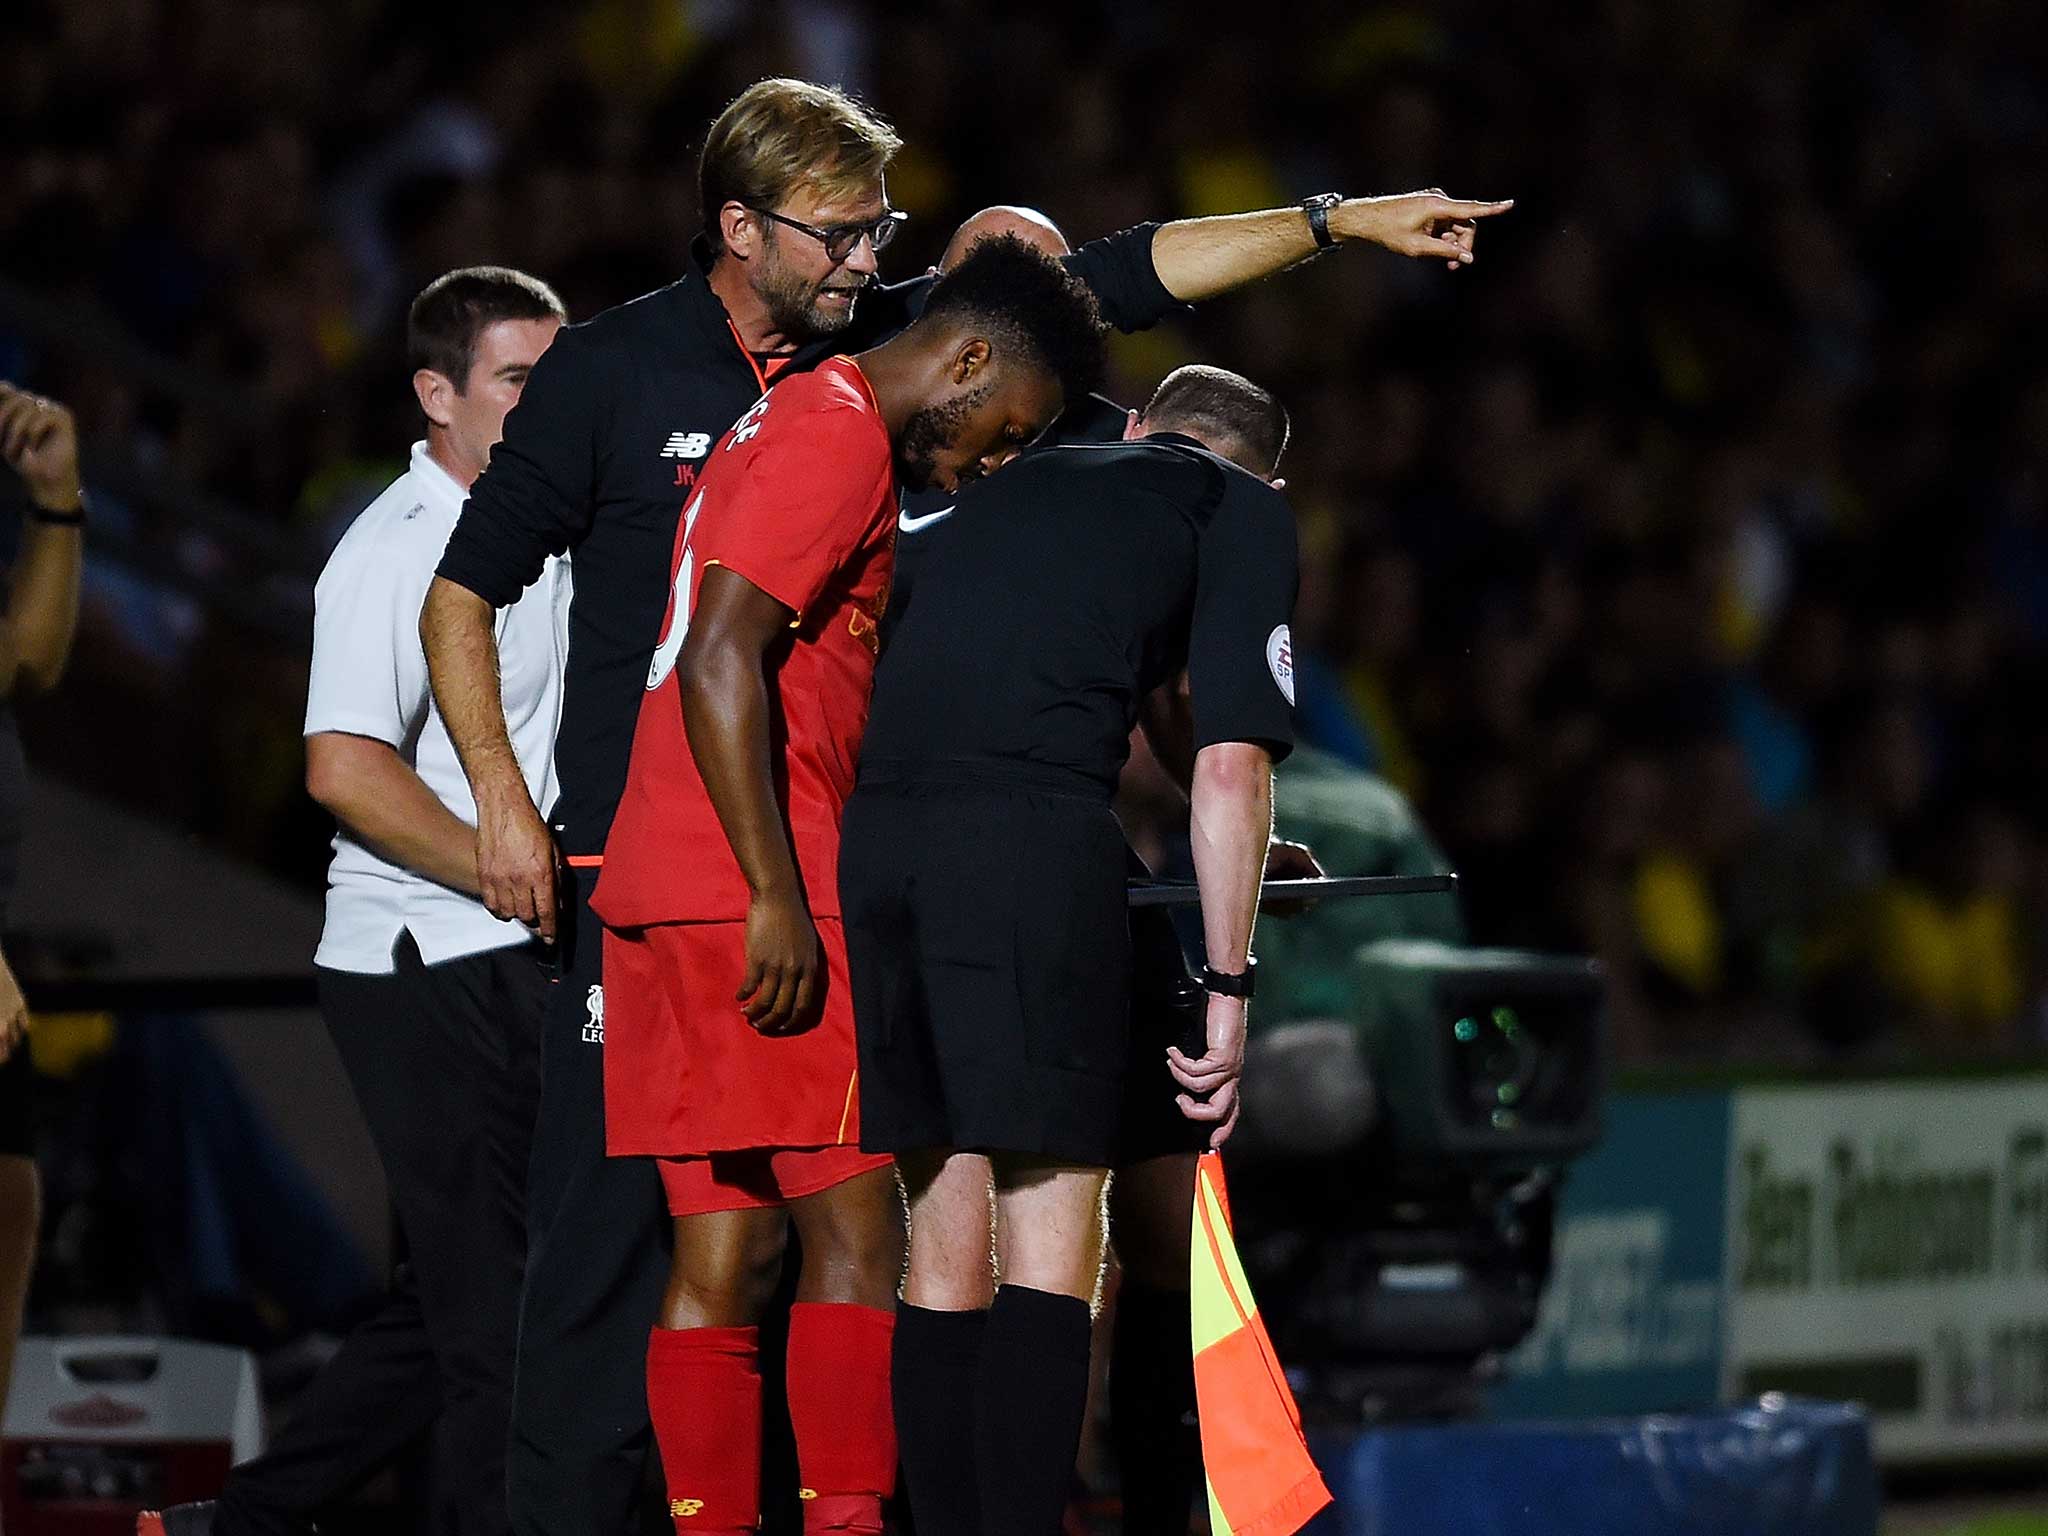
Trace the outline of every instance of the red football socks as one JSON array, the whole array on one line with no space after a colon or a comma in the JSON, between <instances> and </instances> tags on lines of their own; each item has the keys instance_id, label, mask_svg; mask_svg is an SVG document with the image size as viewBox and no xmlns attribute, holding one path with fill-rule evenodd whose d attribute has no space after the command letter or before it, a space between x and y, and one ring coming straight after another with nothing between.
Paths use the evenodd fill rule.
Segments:
<instances>
[{"instance_id":1,"label":"red football socks","mask_svg":"<svg viewBox=\"0 0 2048 1536\"><path fill-rule=\"evenodd\" d=\"M895 1313L852 1304L798 1303L791 1308L786 1391L803 1484L802 1494L805 1536L844 1532L870 1536L882 1530L881 1506L895 1486L897 1447L889 1383Z\"/></svg>"},{"instance_id":2,"label":"red football socks","mask_svg":"<svg viewBox=\"0 0 2048 1536\"><path fill-rule=\"evenodd\" d=\"M757 1329L752 1326L651 1331L647 1357L647 1401L668 1487L670 1511L677 1531L692 1536L756 1532L760 1521L761 1399Z\"/></svg>"}]
</instances>

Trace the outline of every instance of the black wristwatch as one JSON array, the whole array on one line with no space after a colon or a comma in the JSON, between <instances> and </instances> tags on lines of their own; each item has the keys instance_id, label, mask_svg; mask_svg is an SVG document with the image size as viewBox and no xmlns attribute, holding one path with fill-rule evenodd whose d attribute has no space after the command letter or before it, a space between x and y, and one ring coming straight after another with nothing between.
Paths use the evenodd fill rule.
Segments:
<instances>
[{"instance_id":1,"label":"black wristwatch","mask_svg":"<svg viewBox=\"0 0 2048 1536\"><path fill-rule=\"evenodd\" d=\"M1203 967L1200 978L1202 987L1208 992L1216 995L1249 1000L1254 994L1257 962L1255 958L1248 958L1245 971L1235 974L1220 972L1207 965Z\"/></svg>"},{"instance_id":2,"label":"black wristwatch","mask_svg":"<svg viewBox=\"0 0 2048 1536\"><path fill-rule=\"evenodd\" d=\"M1320 250L1329 248L1337 242L1328 227L1328 212L1344 200L1341 194L1323 193L1304 198L1300 205L1306 216L1316 245Z\"/></svg>"}]
</instances>

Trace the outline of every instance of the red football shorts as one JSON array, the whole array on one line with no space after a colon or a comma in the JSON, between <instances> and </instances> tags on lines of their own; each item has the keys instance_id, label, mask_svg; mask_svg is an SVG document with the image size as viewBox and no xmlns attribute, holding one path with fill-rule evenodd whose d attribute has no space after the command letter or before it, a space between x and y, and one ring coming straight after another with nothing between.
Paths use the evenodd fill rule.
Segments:
<instances>
[{"instance_id":1,"label":"red football shorts","mask_svg":"<svg viewBox=\"0 0 2048 1536\"><path fill-rule=\"evenodd\" d=\"M813 1148L760 1149L657 1160L671 1215L684 1216L731 1210L776 1208L891 1164L891 1155L867 1153L854 1144Z\"/></svg>"},{"instance_id":2,"label":"red football shorts","mask_svg":"<svg viewBox=\"0 0 2048 1536\"><path fill-rule=\"evenodd\" d=\"M744 925L739 922L679 923L603 933L603 1006L607 1152L671 1158L766 1150L859 1147L858 1067L844 937L838 919L816 920L825 962L821 988L801 1029L784 1035L760 1035L747 1020L736 997L745 974ZM767 1174L734 1179L738 1187L765 1191L781 1177L772 1167ZM793 1193L811 1178L791 1172L785 1197Z\"/></svg>"}]
</instances>

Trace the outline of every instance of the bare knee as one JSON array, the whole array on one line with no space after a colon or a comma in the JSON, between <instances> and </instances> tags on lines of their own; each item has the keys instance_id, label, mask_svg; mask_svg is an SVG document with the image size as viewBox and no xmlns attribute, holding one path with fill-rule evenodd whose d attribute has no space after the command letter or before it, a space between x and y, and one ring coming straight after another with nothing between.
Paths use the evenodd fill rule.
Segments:
<instances>
[{"instance_id":1,"label":"bare knee","mask_svg":"<svg viewBox=\"0 0 2048 1536\"><path fill-rule=\"evenodd\" d=\"M766 1310L779 1278L788 1228L783 1212L776 1210L710 1213L676 1218L674 1252L668 1285L663 1299L661 1325L666 1329L754 1326Z\"/></svg>"},{"instance_id":2,"label":"bare knee","mask_svg":"<svg viewBox=\"0 0 2048 1536\"><path fill-rule=\"evenodd\" d=\"M1093 1301L1098 1290L1104 1241L1104 1191L1109 1172L1104 1169L1020 1159L995 1159L998 1262L1003 1282Z\"/></svg>"},{"instance_id":3,"label":"bare knee","mask_svg":"<svg viewBox=\"0 0 2048 1536\"><path fill-rule=\"evenodd\" d=\"M894 1171L886 1166L792 1203L791 1212L802 1247L802 1268L798 1290L798 1300L866 1305L885 1310L893 1306L904 1263L903 1216Z\"/></svg>"},{"instance_id":4,"label":"bare knee","mask_svg":"<svg viewBox=\"0 0 2048 1536\"><path fill-rule=\"evenodd\" d=\"M932 1310L963 1311L989 1307L994 1292L992 1187L988 1161L979 1155L955 1153L943 1159L905 1160L903 1171L910 1212L909 1262L903 1295L907 1303Z\"/></svg>"}]
</instances>

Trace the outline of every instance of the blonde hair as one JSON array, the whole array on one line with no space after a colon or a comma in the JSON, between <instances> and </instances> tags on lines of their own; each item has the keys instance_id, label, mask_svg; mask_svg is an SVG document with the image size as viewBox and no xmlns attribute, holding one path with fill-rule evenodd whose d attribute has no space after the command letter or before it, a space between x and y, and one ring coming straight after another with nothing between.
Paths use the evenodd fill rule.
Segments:
<instances>
[{"instance_id":1,"label":"blonde hair","mask_svg":"<svg viewBox=\"0 0 2048 1536\"><path fill-rule=\"evenodd\" d=\"M714 251L723 247L719 213L728 201L772 211L797 187L809 185L834 195L861 191L880 177L903 142L888 124L844 91L802 80L769 77L747 88L721 112L709 130L700 160L699 185L705 229Z\"/></svg>"}]
</instances>

